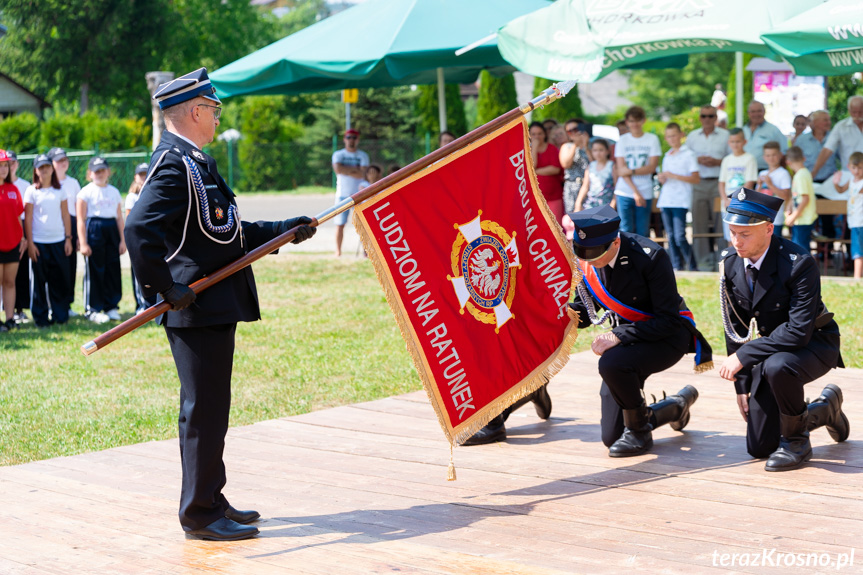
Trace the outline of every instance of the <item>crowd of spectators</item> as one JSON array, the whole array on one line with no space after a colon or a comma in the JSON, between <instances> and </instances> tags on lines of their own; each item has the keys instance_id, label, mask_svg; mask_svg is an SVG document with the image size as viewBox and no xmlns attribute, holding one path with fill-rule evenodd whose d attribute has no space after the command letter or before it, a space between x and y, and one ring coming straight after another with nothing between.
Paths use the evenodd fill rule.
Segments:
<instances>
[{"instance_id":1,"label":"crowd of spectators","mask_svg":"<svg viewBox=\"0 0 863 575\"><path fill-rule=\"evenodd\" d=\"M786 232L797 244L810 249L812 241L844 240L853 263L855 279L863 277L863 96L853 96L848 103L848 115L833 127L828 111L820 110L795 117L790 137L765 119L764 105L754 100L747 107L749 121L741 128L724 129L720 109L726 101L714 94L713 101L699 110L700 127L685 135L675 122L667 125L663 134L669 149L663 156L658 135L644 131L645 111L633 105L617 125L620 135L616 143L592 136L590 123L576 117L560 125L555 119L532 123L529 128L532 156L540 189L554 216L571 238L573 228L566 214L606 204L619 210L622 230L649 236L651 226L667 245L674 267L679 270L712 270L728 236L720 217L730 195L745 187L782 198L786 204L774 222L774 234ZM37 327L62 324L74 315L78 252L86 263L82 288L84 317L96 323L120 320L120 256L124 251L123 222L136 201L147 174L148 164L139 165L124 203L118 190L110 184L111 170L104 158L91 159L85 187L68 174L69 161L63 148L54 148L35 158L31 182L19 176L16 152L0 149L0 296L4 315L0 317L0 332L12 330L20 323L30 321L24 310L30 309ZM352 130L345 132L345 148L333 154L333 167L337 175L337 202L383 177L383 169L358 148L359 132ZM847 200L846 215L818 215L816 205L819 198ZM137 312L147 307L133 276L132 284ZM440 135L439 146L450 144L457 137L447 131ZM348 220L346 211L336 223L340 233ZM337 233L336 255L341 253L341 234ZM651 218L655 202L661 218ZM685 232L687 221L691 221L691 237Z\"/></svg>"},{"instance_id":2,"label":"crowd of spectators","mask_svg":"<svg viewBox=\"0 0 863 575\"><path fill-rule=\"evenodd\" d=\"M124 211L120 192L109 183L111 171L107 161L98 156L91 159L87 171L88 183L82 188L77 180L68 175L69 161L64 149L53 148L34 159L31 183L18 175L19 166L16 152L0 149L0 262L2 273L2 301L5 320L0 325L0 331L9 331L31 320L25 310L30 310L33 323L40 328L66 323L70 317L79 315L71 309L75 299L78 253L82 254L86 266L81 287L84 316L95 324L121 320L118 307L121 298L120 255L126 251L123 236ZM132 206L148 169L147 164L140 164L136 171L137 175L126 201L127 212ZM139 311L147 306L142 297L137 303Z\"/></svg>"},{"instance_id":3,"label":"crowd of spectators","mask_svg":"<svg viewBox=\"0 0 863 575\"><path fill-rule=\"evenodd\" d=\"M748 103L748 122L741 128L726 129L717 105L724 107L725 100L714 95L713 101L699 110L700 127L685 135L677 123L667 124L664 135L668 150L663 156L659 136L644 131L645 112L635 105L626 111L624 120L617 124L621 136L616 143L592 137L590 124L578 118L567 121L562 127L554 120L530 124L530 139L540 190L570 239L573 229L567 213L607 204L619 210L622 230L649 236L650 228L668 247L674 267L679 270L714 270L719 253L727 244L730 235L721 215L729 201L728 197L746 187L779 197L785 202L774 223L774 234L785 235L809 250L814 242L844 241L854 265L855 278L863 277L863 197L860 193L863 161L863 96L853 96L848 103L848 117L839 121L832 130L830 114L822 109L794 119L793 134L786 136L778 127L765 120L765 106L756 100ZM817 199L846 200L846 215L817 215ZM653 218L654 203L661 217ZM691 220L691 235L687 235L687 222Z\"/></svg>"}]
</instances>

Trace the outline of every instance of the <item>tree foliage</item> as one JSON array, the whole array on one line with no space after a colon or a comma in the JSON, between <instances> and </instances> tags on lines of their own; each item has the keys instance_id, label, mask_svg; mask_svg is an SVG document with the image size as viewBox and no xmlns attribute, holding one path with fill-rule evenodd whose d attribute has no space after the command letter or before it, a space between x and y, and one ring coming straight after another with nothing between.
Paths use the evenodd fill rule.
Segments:
<instances>
[{"instance_id":1,"label":"tree foliage","mask_svg":"<svg viewBox=\"0 0 863 575\"><path fill-rule=\"evenodd\" d=\"M286 114L288 103L283 96L260 96L246 100L241 113L241 132L243 136L239 143L239 157L244 169L243 174L243 188L258 190L294 188L292 180L297 175L290 170L302 163L297 161L286 162L282 160L285 150L283 144L298 140L303 134L303 128Z\"/></svg>"},{"instance_id":2,"label":"tree foliage","mask_svg":"<svg viewBox=\"0 0 863 575\"><path fill-rule=\"evenodd\" d=\"M483 69L480 76L480 86L477 104L477 125L482 125L492 120L518 106L514 76L510 74L500 78L495 77Z\"/></svg>"},{"instance_id":3,"label":"tree foliage","mask_svg":"<svg viewBox=\"0 0 863 575\"><path fill-rule=\"evenodd\" d=\"M848 110L847 103L849 98L854 95L863 95L863 84L853 76L848 75L846 76L833 76L827 78L828 90L828 111L834 124L840 120L848 116Z\"/></svg>"},{"instance_id":4,"label":"tree foliage","mask_svg":"<svg viewBox=\"0 0 863 575\"><path fill-rule=\"evenodd\" d=\"M24 0L7 0L3 7L3 22L9 28L0 53L0 68L11 73L17 80L38 94L52 98L80 100L82 113L87 111L90 102L105 104L119 104L122 111L128 111L128 107L136 108L135 99L148 103L144 73L158 65L165 38L164 28L168 22L167 0L42 0L35 2Z\"/></svg>"},{"instance_id":5,"label":"tree foliage","mask_svg":"<svg viewBox=\"0 0 863 575\"><path fill-rule=\"evenodd\" d=\"M7 118L0 122L0 142L2 142L4 149L13 150L19 153L31 151L37 147L39 142L39 130L40 126L38 118L31 113L25 112Z\"/></svg>"},{"instance_id":6,"label":"tree foliage","mask_svg":"<svg viewBox=\"0 0 863 575\"><path fill-rule=\"evenodd\" d=\"M82 114L95 107L126 115L146 116L149 112L149 95L146 88L145 73L155 70L172 70L179 76L205 65L211 71L276 40L279 29L277 20L263 16L246 0L41 0L7 0L3 3L2 18L8 29L0 55L0 67L29 89L51 101L79 101ZM319 5L320 0L310 0L310 4Z\"/></svg>"},{"instance_id":7,"label":"tree foliage","mask_svg":"<svg viewBox=\"0 0 863 575\"><path fill-rule=\"evenodd\" d=\"M537 121L541 122L547 119L554 119L561 123L563 123L570 119L584 117L584 109L578 91L578 84L565 97L543 107L533 111L531 117L532 121ZM537 96L544 90L550 87L554 82L544 78L536 77L534 81L534 86L533 95Z\"/></svg>"},{"instance_id":8,"label":"tree foliage","mask_svg":"<svg viewBox=\"0 0 863 575\"><path fill-rule=\"evenodd\" d=\"M709 104L716 84L726 82L728 78L728 71L733 68L734 55L730 53L699 53L690 55L688 64L683 69L636 70L628 72L630 81L627 96L634 104L644 108L648 117L661 118L673 116L694 107Z\"/></svg>"},{"instance_id":9,"label":"tree foliage","mask_svg":"<svg viewBox=\"0 0 863 575\"><path fill-rule=\"evenodd\" d=\"M228 64L278 39L278 28L269 18L265 18L248 0L169 0L170 14L168 26L163 32L163 40L167 43L158 51L162 56L161 69L175 71L180 75L204 66L211 71Z\"/></svg>"},{"instance_id":10,"label":"tree foliage","mask_svg":"<svg viewBox=\"0 0 863 575\"><path fill-rule=\"evenodd\" d=\"M419 93L416 102L417 115L419 120L418 125L418 130L421 135L429 132L435 138L440 132L437 85L422 85L417 88ZM455 84L446 84L445 89L445 101L447 117L447 130L459 136L464 135L468 130L464 104L461 98L459 86Z\"/></svg>"},{"instance_id":11,"label":"tree foliage","mask_svg":"<svg viewBox=\"0 0 863 575\"><path fill-rule=\"evenodd\" d=\"M318 21L327 15L328 9L324 0L300 0L290 12L273 21L272 26L272 34L274 41L285 37L311 25Z\"/></svg>"}]
</instances>

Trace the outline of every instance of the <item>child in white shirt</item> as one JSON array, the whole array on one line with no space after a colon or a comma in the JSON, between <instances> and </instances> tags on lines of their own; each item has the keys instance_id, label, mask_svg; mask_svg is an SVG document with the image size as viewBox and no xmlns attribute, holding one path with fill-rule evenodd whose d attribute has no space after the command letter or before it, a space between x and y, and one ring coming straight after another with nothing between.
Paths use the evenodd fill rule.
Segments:
<instances>
[{"instance_id":1,"label":"child in white shirt","mask_svg":"<svg viewBox=\"0 0 863 575\"><path fill-rule=\"evenodd\" d=\"M122 296L120 262L120 255L125 253L123 207L119 191L108 183L110 171L105 158L95 157L90 160L89 169L93 181L82 189L77 200L79 248L87 263L84 280L84 295L85 313L90 320L96 323L104 323L110 320L120 320L118 305Z\"/></svg>"},{"instance_id":2,"label":"child in white shirt","mask_svg":"<svg viewBox=\"0 0 863 575\"><path fill-rule=\"evenodd\" d=\"M863 279L863 152L853 152L849 158L848 169L852 176L849 182L843 186L836 185L837 191L841 193L848 193L847 204L847 223L851 233L851 254L854 264L854 279Z\"/></svg>"},{"instance_id":3,"label":"child in white shirt","mask_svg":"<svg viewBox=\"0 0 863 575\"><path fill-rule=\"evenodd\" d=\"M785 218L784 209L791 197L791 176L787 169L781 166L783 156L779 142L771 141L764 144L763 149L763 157L769 168L758 172L758 191L773 196L780 197L783 201L783 205L774 220L774 235L781 236Z\"/></svg>"}]
</instances>

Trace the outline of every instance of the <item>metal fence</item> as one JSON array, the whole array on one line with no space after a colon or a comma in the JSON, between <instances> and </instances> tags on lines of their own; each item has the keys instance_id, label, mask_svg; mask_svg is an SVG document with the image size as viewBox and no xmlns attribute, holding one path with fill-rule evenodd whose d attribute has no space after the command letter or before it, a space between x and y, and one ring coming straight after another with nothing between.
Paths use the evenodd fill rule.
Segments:
<instances>
[{"instance_id":1,"label":"metal fence","mask_svg":"<svg viewBox=\"0 0 863 575\"><path fill-rule=\"evenodd\" d=\"M234 190L240 192L278 191L294 189L303 186L318 186L335 187L335 180L331 163L331 154L342 146L341 140L336 137L326 141L267 144L240 141L236 142L216 141L203 149L216 159L220 173ZM68 174L78 180L82 186L87 183L86 174L89 160L97 154L107 158L112 174L109 182L125 194L134 178L135 167L142 162L149 162L151 154L146 148L116 152L97 150L66 150L70 165ZM362 140L359 148L369 154L371 163L380 165L385 175L416 160L431 151L429 138L392 140ZM35 154L19 154L18 176L32 181Z\"/></svg>"},{"instance_id":2,"label":"metal fence","mask_svg":"<svg viewBox=\"0 0 863 575\"><path fill-rule=\"evenodd\" d=\"M149 162L151 153L143 149L120 152L113 152L107 153L96 150L73 150L65 149L69 162L68 175L78 180L82 187L87 184L86 173L90 159L97 154L103 156L108 161L111 172L110 183L118 189L122 194L126 193L134 178L135 167L142 162ZM37 154L18 154L19 167L17 172L18 176L29 181L33 180L33 164Z\"/></svg>"}]
</instances>

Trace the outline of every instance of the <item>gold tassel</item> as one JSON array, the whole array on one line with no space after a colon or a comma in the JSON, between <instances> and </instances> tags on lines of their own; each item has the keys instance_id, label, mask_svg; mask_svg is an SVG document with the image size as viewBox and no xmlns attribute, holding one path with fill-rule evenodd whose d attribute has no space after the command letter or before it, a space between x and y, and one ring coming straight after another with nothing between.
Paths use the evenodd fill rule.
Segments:
<instances>
[{"instance_id":1,"label":"gold tassel","mask_svg":"<svg viewBox=\"0 0 863 575\"><path fill-rule=\"evenodd\" d=\"M453 446L451 442L450 447L450 460L449 465L447 471L447 481L456 481L456 471L454 466L453 455Z\"/></svg>"},{"instance_id":2,"label":"gold tassel","mask_svg":"<svg viewBox=\"0 0 863 575\"><path fill-rule=\"evenodd\" d=\"M714 368L714 364L713 360L708 362L705 362L694 367L694 371L699 374L704 373L713 369Z\"/></svg>"}]
</instances>

